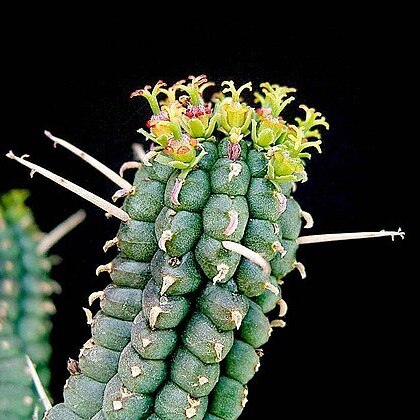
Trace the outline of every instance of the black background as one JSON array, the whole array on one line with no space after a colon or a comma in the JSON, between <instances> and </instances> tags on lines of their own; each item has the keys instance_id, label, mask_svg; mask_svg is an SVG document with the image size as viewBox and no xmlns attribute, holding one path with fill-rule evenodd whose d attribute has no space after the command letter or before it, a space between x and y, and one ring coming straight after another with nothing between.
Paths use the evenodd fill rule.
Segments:
<instances>
[{"instance_id":1,"label":"black background","mask_svg":"<svg viewBox=\"0 0 420 420\"><path fill-rule=\"evenodd\" d=\"M304 246L298 254L309 275L304 281L295 273L288 275L283 294L289 305L286 329L276 330L266 347L261 370L250 385L250 401L242 418L259 419L263 410L273 412L268 418L299 418L303 415L320 415L341 418L345 415L378 414L404 410L409 402L407 380L413 367L412 308L410 297L414 299L415 261L408 256L414 228L413 196L416 191L411 171L415 163L410 155L416 146L415 114L402 97L413 88L409 50L410 25L393 11L386 16L371 17L345 9L334 20L312 16L309 23L300 18L309 11L284 13L268 23L267 11L255 19L250 11L245 22L219 13L211 23L175 17L156 10L147 14L133 14L124 19L74 18L62 12L55 19L19 17L20 37L10 42L12 34L5 38L3 93L4 116L0 152L28 153L37 162L108 199L116 189L109 181L63 149L53 149L51 142L42 136L44 128L68 140L117 170L124 161L131 160L131 142L142 140L135 130L143 125L149 112L143 100L129 100L131 91L161 79L172 83L191 74L204 73L217 82L232 78L239 83L271 81L296 87L298 101L316 107L326 115L332 129L324 136L323 155L315 155L309 165L309 181L299 187L296 196L304 209L311 212L316 222L310 233L320 233L403 228L408 232L406 241L383 239ZM80 207L87 209L87 221L52 250L65 260L52 271L64 290L55 300L58 310L53 320L52 394L59 401L66 374L66 358L75 357L89 333L81 307L87 305L87 295L107 285L107 275L95 276L95 267L111 260L114 253L102 254L102 244L114 236L119 223L106 220L101 211L37 175L31 181L27 170L0 156L0 192L13 187L31 188L30 202L41 228L46 232ZM155 19L156 23L150 30L142 27Z\"/></svg>"}]
</instances>

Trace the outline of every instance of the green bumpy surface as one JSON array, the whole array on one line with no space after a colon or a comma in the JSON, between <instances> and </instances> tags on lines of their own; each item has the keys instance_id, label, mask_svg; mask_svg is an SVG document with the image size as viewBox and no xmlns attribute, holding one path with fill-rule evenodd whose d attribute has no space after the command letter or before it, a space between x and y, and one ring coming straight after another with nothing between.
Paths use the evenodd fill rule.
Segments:
<instances>
[{"instance_id":1,"label":"green bumpy surface","mask_svg":"<svg viewBox=\"0 0 420 420\"><path fill-rule=\"evenodd\" d=\"M26 364L25 355L27 353L37 367L37 371L44 385L48 386L50 373L48 366L51 350L48 339L51 328L50 315L56 310L49 296L57 289L57 284L48 278L50 264L44 255L40 255L36 249L40 233L34 222L30 209L24 203L28 193L20 190L12 190L0 198L0 419L30 419L38 405L39 413L43 413Z\"/></svg>"},{"instance_id":2,"label":"green bumpy surface","mask_svg":"<svg viewBox=\"0 0 420 420\"><path fill-rule=\"evenodd\" d=\"M92 320L92 337L82 348L78 364L64 388L64 402L52 408L46 415L46 419L151 419L156 420L215 419L234 420L240 416L247 402L248 384L260 366L261 347L269 340L272 329L266 313L274 309L279 302L283 314L280 285L283 277L295 268L302 213L297 202L291 196L293 182L307 179L302 159L310 157L307 147L320 148L320 134L315 126L328 126L321 114L305 106L306 119L295 118L296 124L288 123L279 115L294 98L286 96L295 89L262 83L263 94L256 92L256 102L261 102L261 108L255 109L241 101L241 92L252 87L250 82L236 89L232 81L221 83L226 88L214 98L214 106L204 101L203 90L211 85L204 76L192 77L186 86L182 80L168 89L162 81L135 92L131 96L145 96L154 113L147 125L151 132L140 129L141 133L156 143L155 148L145 156L123 205L129 221L122 224L115 241L121 254L99 271L109 271L113 284L99 294L101 309ZM160 102L159 94L165 94L167 100ZM277 320L273 325L283 325L283 321Z\"/></svg>"},{"instance_id":3,"label":"green bumpy surface","mask_svg":"<svg viewBox=\"0 0 420 420\"><path fill-rule=\"evenodd\" d=\"M259 367L259 349L269 338L271 331L270 323L264 313L274 308L281 295L276 295L264 286L267 281L279 289L277 281L294 268L297 230L289 229L295 235L282 237L282 226L293 225L296 221L283 221L281 211L270 210L268 218L262 218L262 208L278 204L282 198L272 184L264 179L265 172L260 170L260 176L252 176L246 159L239 161L244 173L241 188L231 188L227 179L230 170L221 173L221 168L229 164L229 159L214 153L207 170L200 166L188 175L179 195L179 205L173 205L168 198L178 171L155 162L150 167L142 165L135 178L136 193L125 200L124 208L133 220L121 226L118 236L121 253L112 262L111 276L113 283L105 289L100 301L101 309L93 318L92 337L81 350L78 372L71 376L64 389L64 401L48 412L46 419L159 419L166 420L215 418L235 419L240 415L247 400L247 384ZM222 239L242 243L271 260L274 277L264 273L259 266L222 246ZM224 233L229 221L228 212L233 209L238 213L238 227L231 236ZM276 241L283 241L290 251L284 258L270 246ZM172 236L165 244L166 251L159 248L158 243L164 231L172 231ZM224 263L228 267L226 275L215 283L219 265ZM258 205L254 211L248 202L251 196L257 196ZM145 190L153 199L146 202L138 198ZM295 204L293 217L300 222L300 214ZM204 142L203 146L210 150L214 143ZM290 194L290 186L286 183L284 191ZM199 198L194 191L206 191Z\"/></svg>"}]
</instances>

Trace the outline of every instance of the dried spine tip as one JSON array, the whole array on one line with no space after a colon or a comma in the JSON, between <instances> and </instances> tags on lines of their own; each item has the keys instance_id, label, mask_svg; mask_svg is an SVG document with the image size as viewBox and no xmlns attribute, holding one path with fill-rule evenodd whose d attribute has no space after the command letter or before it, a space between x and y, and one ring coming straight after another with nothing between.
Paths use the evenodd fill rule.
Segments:
<instances>
[{"instance_id":1,"label":"dried spine tip","mask_svg":"<svg viewBox=\"0 0 420 420\"><path fill-rule=\"evenodd\" d=\"M398 231L387 231L383 230L375 232L360 232L348 233L326 234L315 235L305 236L298 238L298 244L303 244L320 243L325 242L346 240L359 239L371 238L384 237L391 237L392 240L394 240L396 236L400 237L404 240L405 233L399 227Z\"/></svg>"},{"instance_id":2,"label":"dried spine tip","mask_svg":"<svg viewBox=\"0 0 420 420\"><path fill-rule=\"evenodd\" d=\"M139 376L142 372L141 368L139 366L135 365L136 366L131 366L130 371L131 369L131 376L134 378Z\"/></svg>"},{"instance_id":3,"label":"dried spine tip","mask_svg":"<svg viewBox=\"0 0 420 420\"><path fill-rule=\"evenodd\" d=\"M166 242L170 240L172 238L173 234L171 230L164 230L162 233L161 237L159 238L158 243L159 248L165 252L167 251L166 246Z\"/></svg>"},{"instance_id":4,"label":"dried spine tip","mask_svg":"<svg viewBox=\"0 0 420 420\"><path fill-rule=\"evenodd\" d=\"M158 152L152 150L145 154L142 160L142 163L146 166L152 166L152 163L148 162L159 153Z\"/></svg>"},{"instance_id":5,"label":"dried spine tip","mask_svg":"<svg viewBox=\"0 0 420 420\"><path fill-rule=\"evenodd\" d=\"M201 386L209 382L209 379L207 377L203 376L199 376L198 379L198 384Z\"/></svg>"},{"instance_id":6,"label":"dried spine tip","mask_svg":"<svg viewBox=\"0 0 420 420\"><path fill-rule=\"evenodd\" d=\"M276 241L271 244L272 248L275 252L279 252L282 258L283 257L285 256L287 252L280 242L281 241Z\"/></svg>"},{"instance_id":7,"label":"dried spine tip","mask_svg":"<svg viewBox=\"0 0 420 420\"><path fill-rule=\"evenodd\" d=\"M101 301L104 297L105 293L102 291L97 291L92 293L91 293L88 298L89 307L90 306L92 306L93 302L97 299L99 298Z\"/></svg>"},{"instance_id":8,"label":"dried spine tip","mask_svg":"<svg viewBox=\"0 0 420 420\"><path fill-rule=\"evenodd\" d=\"M114 412L115 411L118 411L122 409L123 407L122 401L118 400L114 400L112 403Z\"/></svg>"},{"instance_id":9,"label":"dried spine tip","mask_svg":"<svg viewBox=\"0 0 420 420\"><path fill-rule=\"evenodd\" d=\"M309 229L313 227L314 225L314 221L312 215L308 212L301 210L300 209L300 213L301 217L305 220L305 225L303 226L304 228Z\"/></svg>"},{"instance_id":10,"label":"dried spine tip","mask_svg":"<svg viewBox=\"0 0 420 420\"><path fill-rule=\"evenodd\" d=\"M124 386L121 389L121 396L123 400L132 396L133 395L135 394L129 390L129 389Z\"/></svg>"},{"instance_id":11,"label":"dried spine tip","mask_svg":"<svg viewBox=\"0 0 420 420\"><path fill-rule=\"evenodd\" d=\"M181 264L181 260L180 262L179 258L175 257L171 257L168 261L169 265L172 267L176 267L180 265Z\"/></svg>"},{"instance_id":12,"label":"dried spine tip","mask_svg":"<svg viewBox=\"0 0 420 420\"><path fill-rule=\"evenodd\" d=\"M161 297L177 280L175 277L169 275L165 275L163 278L162 286L160 292Z\"/></svg>"},{"instance_id":13,"label":"dried spine tip","mask_svg":"<svg viewBox=\"0 0 420 420\"><path fill-rule=\"evenodd\" d=\"M154 329L155 325L156 325L157 319L160 314L164 312L162 308L159 306L153 306L150 311L149 318L149 324L152 329Z\"/></svg>"},{"instance_id":14,"label":"dried spine tip","mask_svg":"<svg viewBox=\"0 0 420 420\"><path fill-rule=\"evenodd\" d=\"M237 310L233 310L231 313L231 318L235 324L235 325L238 331L243 321L243 316L241 312Z\"/></svg>"},{"instance_id":15,"label":"dried spine tip","mask_svg":"<svg viewBox=\"0 0 420 420\"><path fill-rule=\"evenodd\" d=\"M237 253L247 258L252 262L260 266L265 273L269 274L271 270L270 264L259 254L244 246L238 243L230 241L222 241L223 247L227 249Z\"/></svg>"},{"instance_id":16,"label":"dried spine tip","mask_svg":"<svg viewBox=\"0 0 420 420\"><path fill-rule=\"evenodd\" d=\"M93 321L93 316L92 312L88 309L84 307L82 308L85 313L87 321L87 325L91 325Z\"/></svg>"},{"instance_id":17,"label":"dried spine tip","mask_svg":"<svg viewBox=\"0 0 420 420\"><path fill-rule=\"evenodd\" d=\"M284 320L278 319L274 319L276 320L271 321L270 326L275 328L277 327L284 328L286 326L286 322Z\"/></svg>"},{"instance_id":18,"label":"dried spine tip","mask_svg":"<svg viewBox=\"0 0 420 420\"><path fill-rule=\"evenodd\" d=\"M228 180L230 183L232 179L237 176L241 173L242 167L240 164L236 163L231 163L229 167L230 171L228 175Z\"/></svg>"},{"instance_id":19,"label":"dried spine tip","mask_svg":"<svg viewBox=\"0 0 420 420\"><path fill-rule=\"evenodd\" d=\"M111 273L112 271L112 262L108 263L107 264L98 266L96 270L96 276L99 276L100 273L105 272Z\"/></svg>"},{"instance_id":20,"label":"dried spine tip","mask_svg":"<svg viewBox=\"0 0 420 420\"><path fill-rule=\"evenodd\" d=\"M228 212L229 220L230 218L229 223L223 233L227 236L229 236L233 234L236 230L238 226L239 222L238 218L239 214L235 210L231 210Z\"/></svg>"},{"instance_id":21,"label":"dried spine tip","mask_svg":"<svg viewBox=\"0 0 420 420\"><path fill-rule=\"evenodd\" d=\"M138 169L141 167L141 163L140 162L132 161L127 161L122 164L119 170L119 174L122 178L123 177L126 170L131 169Z\"/></svg>"},{"instance_id":22,"label":"dried spine tip","mask_svg":"<svg viewBox=\"0 0 420 420\"><path fill-rule=\"evenodd\" d=\"M54 314L56 311L55 305L51 302L50 301L46 301L41 304L42 311L43 310L45 313L50 314Z\"/></svg>"},{"instance_id":23,"label":"dried spine tip","mask_svg":"<svg viewBox=\"0 0 420 420\"><path fill-rule=\"evenodd\" d=\"M279 306L279 317L284 317L286 315L288 308L288 306L284 299L280 299L277 303Z\"/></svg>"},{"instance_id":24,"label":"dried spine tip","mask_svg":"<svg viewBox=\"0 0 420 420\"><path fill-rule=\"evenodd\" d=\"M133 143L132 146L132 147L134 158L141 162L144 162L144 158L146 154L146 153L143 146L141 144L137 143Z\"/></svg>"},{"instance_id":25,"label":"dried spine tip","mask_svg":"<svg viewBox=\"0 0 420 420\"><path fill-rule=\"evenodd\" d=\"M248 390L245 386L243 393L243 397L241 401L241 405L243 409L246 405L248 401L247 397L248 395Z\"/></svg>"},{"instance_id":26,"label":"dried spine tip","mask_svg":"<svg viewBox=\"0 0 420 420\"><path fill-rule=\"evenodd\" d=\"M86 212L83 210L79 210L71 216L57 226L51 231L47 234L43 236L42 240L37 244L37 249L38 253L43 254L45 253L54 245L83 221L86 217Z\"/></svg>"},{"instance_id":27,"label":"dried spine tip","mask_svg":"<svg viewBox=\"0 0 420 420\"><path fill-rule=\"evenodd\" d=\"M79 360L83 355L85 350L89 350L93 348L94 348L95 344L93 340L94 339L89 339L84 343L82 348L80 349L79 354Z\"/></svg>"},{"instance_id":28,"label":"dried spine tip","mask_svg":"<svg viewBox=\"0 0 420 420\"><path fill-rule=\"evenodd\" d=\"M124 222L131 220L129 216L125 211L101 198L100 197L69 181L40 166L25 160L28 155L24 155L20 157L15 156L11 150L6 155L9 159L15 160L21 164L31 169L31 174L37 172L67 189L71 191L90 202Z\"/></svg>"},{"instance_id":29,"label":"dried spine tip","mask_svg":"<svg viewBox=\"0 0 420 420\"><path fill-rule=\"evenodd\" d=\"M70 143L64 140L53 135L48 131L44 131L45 135L54 142L54 145L59 144L79 157L85 161L104 175L117 185L124 189L130 190L132 188L131 184L109 168L85 152L84 152Z\"/></svg>"},{"instance_id":30,"label":"dried spine tip","mask_svg":"<svg viewBox=\"0 0 420 420\"><path fill-rule=\"evenodd\" d=\"M226 276L228 272L230 267L227 265L223 263L217 265L217 269L218 271L217 275L213 277L213 284L215 284L218 282L222 281Z\"/></svg>"},{"instance_id":31,"label":"dried spine tip","mask_svg":"<svg viewBox=\"0 0 420 420\"><path fill-rule=\"evenodd\" d=\"M293 263L293 267L297 269L299 271L299 275L300 273L302 279L306 278L306 271L305 266L301 263L296 261Z\"/></svg>"},{"instance_id":32,"label":"dried spine tip","mask_svg":"<svg viewBox=\"0 0 420 420\"><path fill-rule=\"evenodd\" d=\"M260 358L264 356L264 353L263 349L259 348L255 349L255 351Z\"/></svg>"},{"instance_id":33,"label":"dried spine tip","mask_svg":"<svg viewBox=\"0 0 420 420\"><path fill-rule=\"evenodd\" d=\"M264 285L264 287L265 289L270 291L271 292L276 296L280 295L279 294L279 289L274 285L272 283L266 282Z\"/></svg>"},{"instance_id":34,"label":"dried spine tip","mask_svg":"<svg viewBox=\"0 0 420 420\"><path fill-rule=\"evenodd\" d=\"M179 194L183 185L185 181L185 179L180 178L176 178L176 179L175 183L171 191L170 196L170 200L173 205L180 205L179 198Z\"/></svg>"},{"instance_id":35,"label":"dried spine tip","mask_svg":"<svg viewBox=\"0 0 420 420\"><path fill-rule=\"evenodd\" d=\"M112 239L107 241L106 242L103 247L103 251L106 252L107 252L108 249L116 245L118 245L118 238L116 237Z\"/></svg>"},{"instance_id":36,"label":"dried spine tip","mask_svg":"<svg viewBox=\"0 0 420 420\"><path fill-rule=\"evenodd\" d=\"M274 197L278 200L278 208L280 213L283 213L286 209L287 204L287 200L286 196L281 193L277 191L274 191L273 193Z\"/></svg>"},{"instance_id":37,"label":"dried spine tip","mask_svg":"<svg viewBox=\"0 0 420 420\"><path fill-rule=\"evenodd\" d=\"M79 364L77 360L70 358L69 358L67 362L67 369L71 376L72 375L77 375L81 373L79 366Z\"/></svg>"},{"instance_id":38,"label":"dried spine tip","mask_svg":"<svg viewBox=\"0 0 420 420\"><path fill-rule=\"evenodd\" d=\"M185 414L188 419L196 416L197 410L195 407L189 407L185 409Z\"/></svg>"},{"instance_id":39,"label":"dried spine tip","mask_svg":"<svg viewBox=\"0 0 420 420\"><path fill-rule=\"evenodd\" d=\"M198 400L193 399L189 394L187 397L188 406L185 409L185 415L187 419L194 417L197 413L197 407L200 406L201 402Z\"/></svg>"},{"instance_id":40,"label":"dried spine tip","mask_svg":"<svg viewBox=\"0 0 420 420\"><path fill-rule=\"evenodd\" d=\"M34 384L39 397L46 411L50 410L52 407L51 402L50 402L46 392L39 377L37 373L34 365L28 355L25 355L26 362L29 370L30 375Z\"/></svg>"},{"instance_id":41,"label":"dried spine tip","mask_svg":"<svg viewBox=\"0 0 420 420\"><path fill-rule=\"evenodd\" d=\"M141 340L143 348L145 348L151 344L151 340L147 338L142 338Z\"/></svg>"},{"instance_id":42,"label":"dried spine tip","mask_svg":"<svg viewBox=\"0 0 420 420\"><path fill-rule=\"evenodd\" d=\"M135 187L131 187L130 189L123 188L118 190L113 194L111 198L113 202L116 202L118 199L126 197L135 193Z\"/></svg>"},{"instance_id":43,"label":"dried spine tip","mask_svg":"<svg viewBox=\"0 0 420 420\"><path fill-rule=\"evenodd\" d=\"M216 354L216 362L220 362L222 359L222 353L224 346L222 343L217 342L213 344L213 347Z\"/></svg>"}]
</instances>

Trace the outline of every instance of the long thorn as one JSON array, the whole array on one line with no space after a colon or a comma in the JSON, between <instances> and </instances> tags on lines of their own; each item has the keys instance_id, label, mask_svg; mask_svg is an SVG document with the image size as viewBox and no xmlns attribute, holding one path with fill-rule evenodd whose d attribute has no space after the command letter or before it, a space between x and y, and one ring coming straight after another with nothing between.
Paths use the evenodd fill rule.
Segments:
<instances>
[{"instance_id":1,"label":"long thorn","mask_svg":"<svg viewBox=\"0 0 420 420\"><path fill-rule=\"evenodd\" d=\"M65 220L44 236L37 246L37 251L41 254L45 253L61 239L78 225L84 220L86 216L86 212L83 210L79 210L71 216Z\"/></svg>"},{"instance_id":2,"label":"long thorn","mask_svg":"<svg viewBox=\"0 0 420 420\"><path fill-rule=\"evenodd\" d=\"M106 212L118 218L124 222L131 220L129 216L126 212L94 194L75 184L65 179L42 167L24 159L27 155L20 158L14 155L12 150L5 155L10 159L15 160L21 164L31 169L31 176L37 172L67 189L71 191L102 209Z\"/></svg>"},{"instance_id":3,"label":"long thorn","mask_svg":"<svg viewBox=\"0 0 420 420\"><path fill-rule=\"evenodd\" d=\"M371 238L384 237L391 237L393 241L396 235L404 239L405 232L402 232L399 227L398 231L387 231L383 230L376 232L360 232L329 234L325 234L305 236L299 237L297 241L299 245L300 244L306 244L326 242L346 240L359 239Z\"/></svg>"},{"instance_id":4,"label":"long thorn","mask_svg":"<svg viewBox=\"0 0 420 420\"><path fill-rule=\"evenodd\" d=\"M65 140L64 140L53 135L48 131L44 131L45 135L54 142L54 145L59 144L76 155L99 171L113 182L122 188L131 190L132 186L129 182L124 179L105 165L100 162L96 159Z\"/></svg>"},{"instance_id":5,"label":"long thorn","mask_svg":"<svg viewBox=\"0 0 420 420\"><path fill-rule=\"evenodd\" d=\"M223 247L227 249L237 253L243 256L261 267L265 273L269 274L271 270L270 264L259 254L244 246L238 243L230 241L222 241Z\"/></svg>"},{"instance_id":6,"label":"long thorn","mask_svg":"<svg viewBox=\"0 0 420 420\"><path fill-rule=\"evenodd\" d=\"M46 411L50 410L52 407L52 405L48 398L48 397L40 379L33 363L29 357L28 355L25 355L26 360L28 368L29 368L29 372L41 401Z\"/></svg>"},{"instance_id":7,"label":"long thorn","mask_svg":"<svg viewBox=\"0 0 420 420\"><path fill-rule=\"evenodd\" d=\"M132 146L134 158L141 162L144 162L144 158L146 154L146 153L143 146L139 143L133 143Z\"/></svg>"},{"instance_id":8,"label":"long thorn","mask_svg":"<svg viewBox=\"0 0 420 420\"><path fill-rule=\"evenodd\" d=\"M127 161L122 164L119 170L119 174L122 178L124 174L124 172L128 169L138 169L141 167L141 163L140 162L132 161Z\"/></svg>"}]
</instances>

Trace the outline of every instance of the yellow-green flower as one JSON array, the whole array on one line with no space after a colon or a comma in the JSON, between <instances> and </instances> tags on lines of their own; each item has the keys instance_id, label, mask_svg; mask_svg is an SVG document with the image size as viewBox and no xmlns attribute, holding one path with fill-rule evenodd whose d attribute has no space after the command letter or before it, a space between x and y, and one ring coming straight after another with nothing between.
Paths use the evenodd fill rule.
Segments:
<instances>
[{"instance_id":1,"label":"yellow-green flower","mask_svg":"<svg viewBox=\"0 0 420 420\"><path fill-rule=\"evenodd\" d=\"M304 167L302 163L301 159L291 157L289 152L283 148L275 151L273 155L272 162L271 160L273 166L275 175L278 176L283 176L296 174L304 172Z\"/></svg>"},{"instance_id":2,"label":"yellow-green flower","mask_svg":"<svg viewBox=\"0 0 420 420\"><path fill-rule=\"evenodd\" d=\"M203 138L207 139L212 135L215 128L216 124L220 117L220 114L216 112L212 115L212 110L210 104L202 104L198 105L189 105L185 110L183 114L180 119L181 126L185 131L193 137L198 138Z\"/></svg>"},{"instance_id":3,"label":"yellow-green flower","mask_svg":"<svg viewBox=\"0 0 420 420\"><path fill-rule=\"evenodd\" d=\"M240 95L243 90L246 89L252 90L252 86L251 82L244 84L238 89L235 88L233 81L224 81L221 86L229 86L221 91L224 93L232 92L232 97L226 97L218 104L218 108L221 114L221 117L219 130L228 135L231 133L232 128L239 128L242 134L247 135L249 131L248 130L251 120L253 109L244 103L241 103L240 99Z\"/></svg>"},{"instance_id":4,"label":"yellow-green flower","mask_svg":"<svg viewBox=\"0 0 420 420\"><path fill-rule=\"evenodd\" d=\"M324 126L328 131L329 125L324 118L320 112L316 112L314 108L310 108L305 105L300 105L299 108L303 109L306 115L304 120L298 117L295 118L295 122L296 120L300 129L301 128L303 132L303 137L308 138L313 137L319 139L321 138L321 135L317 129L312 129L316 126Z\"/></svg>"},{"instance_id":5,"label":"yellow-green flower","mask_svg":"<svg viewBox=\"0 0 420 420\"><path fill-rule=\"evenodd\" d=\"M170 120L168 112L164 111L161 111L157 114L153 114L150 119L146 123L146 127L150 129L150 131L155 137L159 137L163 135L169 136L172 132L169 124L168 124Z\"/></svg>"},{"instance_id":6,"label":"yellow-green flower","mask_svg":"<svg viewBox=\"0 0 420 420\"><path fill-rule=\"evenodd\" d=\"M196 156L196 148L198 144L197 139L191 138L185 133L180 140L171 139L167 142L166 146L163 150L164 154L171 156L174 160L182 162L187 163L191 162Z\"/></svg>"},{"instance_id":7,"label":"yellow-green flower","mask_svg":"<svg viewBox=\"0 0 420 420\"><path fill-rule=\"evenodd\" d=\"M287 95L292 92L296 92L296 89L284 86L280 86L276 84L272 85L268 82L259 84L262 89L263 95L257 91L255 94L255 103L261 103L261 108L257 109L256 112L261 115L265 116L270 115L275 118L277 118L287 105L295 99L294 97L290 97L286 99Z\"/></svg>"},{"instance_id":8,"label":"yellow-green flower","mask_svg":"<svg viewBox=\"0 0 420 420\"><path fill-rule=\"evenodd\" d=\"M298 157L293 157L285 145L279 145L269 150L268 155L269 159L267 176L270 181L278 187L280 183L285 182L305 181L307 177L302 160Z\"/></svg>"},{"instance_id":9,"label":"yellow-green flower","mask_svg":"<svg viewBox=\"0 0 420 420\"><path fill-rule=\"evenodd\" d=\"M264 116L261 112L259 120L259 124L256 120L252 120L252 124L251 135L253 141L256 148L267 148L276 143L281 137L285 135L287 131L287 127L285 123L281 117L274 117L269 114Z\"/></svg>"},{"instance_id":10,"label":"yellow-green flower","mask_svg":"<svg viewBox=\"0 0 420 420\"><path fill-rule=\"evenodd\" d=\"M159 80L152 89L151 85L147 85L142 89L137 90L133 92L130 96L130 98L141 96L145 97L149 103L152 110L153 114L159 114L161 110L159 104L157 97L162 91L162 88L167 85L163 81Z\"/></svg>"}]
</instances>

